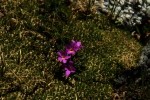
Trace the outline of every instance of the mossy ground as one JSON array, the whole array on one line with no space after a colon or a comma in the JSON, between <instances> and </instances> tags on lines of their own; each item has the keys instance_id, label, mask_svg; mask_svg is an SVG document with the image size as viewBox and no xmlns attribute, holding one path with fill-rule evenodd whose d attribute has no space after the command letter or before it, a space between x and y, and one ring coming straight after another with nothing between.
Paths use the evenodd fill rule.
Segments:
<instances>
[{"instance_id":1,"label":"mossy ground","mask_svg":"<svg viewBox=\"0 0 150 100\"><path fill-rule=\"evenodd\" d=\"M101 15L90 14L86 15L71 11L65 4L63 1L58 0L54 0L50 1L46 0L44 2L41 0L11 0L13 1L2 0L0 3L0 10L4 15L0 21L0 65L1 63L0 72L0 99L17 100L29 99L36 100L38 99L43 100L55 100L80 99L85 100L89 99L98 100L96 99L105 100L110 100L113 93L113 89L109 79L114 78L115 73L123 67L126 68L134 67L137 63L142 46L132 37L129 32L118 28L113 25L105 16ZM59 71L60 65L57 60L57 56L56 52L61 49L72 39L81 41L84 47L74 58L75 65L79 70L76 74L72 76L67 80L64 79Z\"/></svg>"}]
</instances>

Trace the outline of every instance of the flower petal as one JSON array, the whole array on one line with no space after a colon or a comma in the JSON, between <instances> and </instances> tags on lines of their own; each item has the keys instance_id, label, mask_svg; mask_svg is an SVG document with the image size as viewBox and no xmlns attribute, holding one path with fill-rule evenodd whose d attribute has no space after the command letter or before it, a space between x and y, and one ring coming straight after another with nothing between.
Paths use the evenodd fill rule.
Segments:
<instances>
[{"instance_id":1,"label":"flower petal","mask_svg":"<svg viewBox=\"0 0 150 100\"><path fill-rule=\"evenodd\" d=\"M75 50L66 49L67 54L74 55L75 55L76 51L75 53Z\"/></svg>"},{"instance_id":2,"label":"flower petal","mask_svg":"<svg viewBox=\"0 0 150 100\"><path fill-rule=\"evenodd\" d=\"M65 75L67 79L70 75L71 73L71 71L69 69L65 68Z\"/></svg>"},{"instance_id":3,"label":"flower petal","mask_svg":"<svg viewBox=\"0 0 150 100\"><path fill-rule=\"evenodd\" d=\"M60 51L56 53L60 56L62 56L61 52Z\"/></svg>"},{"instance_id":4,"label":"flower petal","mask_svg":"<svg viewBox=\"0 0 150 100\"><path fill-rule=\"evenodd\" d=\"M71 58L71 56L66 56L65 59L67 59Z\"/></svg>"},{"instance_id":5,"label":"flower petal","mask_svg":"<svg viewBox=\"0 0 150 100\"><path fill-rule=\"evenodd\" d=\"M63 63L67 63L67 60L65 59L62 60Z\"/></svg>"},{"instance_id":6,"label":"flower petal","mask_svg":"<svg viewBox=\"0 0 150 100\"><path fill-rule=\"evenodd\" d=\"M63 59L62 58L62 57L58 57L58 59L61 63Z\"/></svg>"},{"instance_id":7,"label":"flower petal","mask_svg":"<svg viewBox=\"0 0 150 100\"><path fill-rule=\"evenodd\" d=\"M77 42L76 44L79 48L81 46L81 42Z\"/></svg>"}]
</instances>

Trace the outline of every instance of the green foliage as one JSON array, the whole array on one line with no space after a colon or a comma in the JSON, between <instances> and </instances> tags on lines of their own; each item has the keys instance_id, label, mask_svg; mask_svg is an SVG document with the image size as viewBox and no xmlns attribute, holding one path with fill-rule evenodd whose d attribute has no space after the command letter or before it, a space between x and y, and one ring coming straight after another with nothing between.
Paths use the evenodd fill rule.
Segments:
<instances>
[{"instance_id":1,"label":"green foliage","mask_svg":"<svg viewBox=\"0 0 150 100\"><path fill-rule=\"evenodd\" d=\"M116 70L120 67L119 64L121 64L125 67L128 60L124 64L124 60L120 60L121 57L124 56L122 52L128 53L129 55L133 55L133 60L129 67L133 66L139 53L140 46L134 39L127 35L128 33L114 27L108 20L105 16L100 16L89 14L90 18L82 19L78 17L83 16L78 13L74 13L68 8L63 0L38 0L40 1L32 0L17 0L13 1L2 1L0 4L1 9L3 10L5 16L1 18L0 23L0 54L1 60L2 65L0 69L1 73L0 80L0 97L3 99L43 99L41 100L50 99L59 99L63 100L70 99L98 99L110 100L113 90L109 81L109 79L113 78ZM84 48L76 56L74 60L76 62L76 66L79 70L76 74L67 80L65 80L60 76L59 69L59 65L57 61L57 56L56 54L57 50L63 49L63 46L68 43L71 39L80 40L83 44ZM133 48L128 45L131 44Z\"/></svg>"}]
</instances>

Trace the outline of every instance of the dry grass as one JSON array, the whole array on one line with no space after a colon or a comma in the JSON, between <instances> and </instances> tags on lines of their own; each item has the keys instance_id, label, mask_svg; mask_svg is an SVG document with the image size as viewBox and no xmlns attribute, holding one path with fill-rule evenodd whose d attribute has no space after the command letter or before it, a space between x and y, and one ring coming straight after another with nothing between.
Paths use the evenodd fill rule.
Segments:
<instances>
[{"instance_id":1,"label":"dry grass","mask_svg":"<svg viewBox=\"0 0 150 100\"><path fill-rule=\"evenodd\" d=\"M9 1L6 0L0 3L1 9L5 11L5 15L0 22L0 44L0 53L1 57L0 62L1 64L0 69L1 73L0 78L0 98L8 100L19 100L28 99L26 100L35 99L50 100L59 99L63 100L70 99L99 99L110 100L113 89L108 79L113 78L116 70L121 67L117 64L120 63L125 67L129 67L134 66L139 54L140 49L141 45L128 35L129 33L123 30L117 28L108 21L108 19L103 16L99 16L91 14L90 13L88 17L79 13L74 14L72 11L65 6L63 1L56 1L54 0L50 2L46 0L42 3L40 3L35 0L29 1L25 0L19 1L21 0ZM60 66L57 60L56 52L61 49L62 49L64 45L68 43L71 39L75 39L79 40L83 43L84 47L74 58L75 65L79 70L75 75L71 77L67 80L63 78L60 70Z\"/></svg>"}]
</instances>

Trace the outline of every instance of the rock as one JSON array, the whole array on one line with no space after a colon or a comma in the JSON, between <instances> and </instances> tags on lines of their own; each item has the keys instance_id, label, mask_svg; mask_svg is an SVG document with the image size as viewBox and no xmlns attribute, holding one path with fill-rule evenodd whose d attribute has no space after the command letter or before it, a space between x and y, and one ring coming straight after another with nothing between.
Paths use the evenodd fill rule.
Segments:
<instances>
[{"instance_id":1,"label":"rock","mask_svg":"<svg viewBox=\"0 0 150 100\"><path fill-rule=\"evenodd\" d=\"M139 63L137 64L140 66L145 65L149 65L150 64L150 40L149 40L146 45L143 49L141 54ZM149 66L149 67L150 67L150 66Z\"/></svg>"},{"instance_id":2,"label":"rock","mask_svg":"<svg viewBox=\"0 0 150 100\"><path fill-rule=\"evenodd\" d=\"M148 16L149 18L150 16L150 6L148 6L146 12Z\"/></svg>"},{"instance_id":3,"label":"rock","mask_svg":"<svg viewBox=\"0 0 150 100\"><path fill-rule=\"evenodd\" d=\"M146 2L150 4L150 0L146 0L148 1Z\"/></svg>"},{"instance_id":4,"label":"rock","mask_svg":"<svg viewBox=\"0 0 150 100\"><path fill-rule=\"evenodd\" d=\"M138 24L141 24L142 22L142 18L147 15L150 17L150 0L142 1L144 0L96 0L95 5L100 7L97 8L99 8L103 11L106 11L108 13L114 12L112 14L113 16L117 16L118 17L116 21L129 26L132 27ZM98 10L99 12L99 9ZM134 18L131 18L132 17Z\"/></svg>"}]
</instances>

